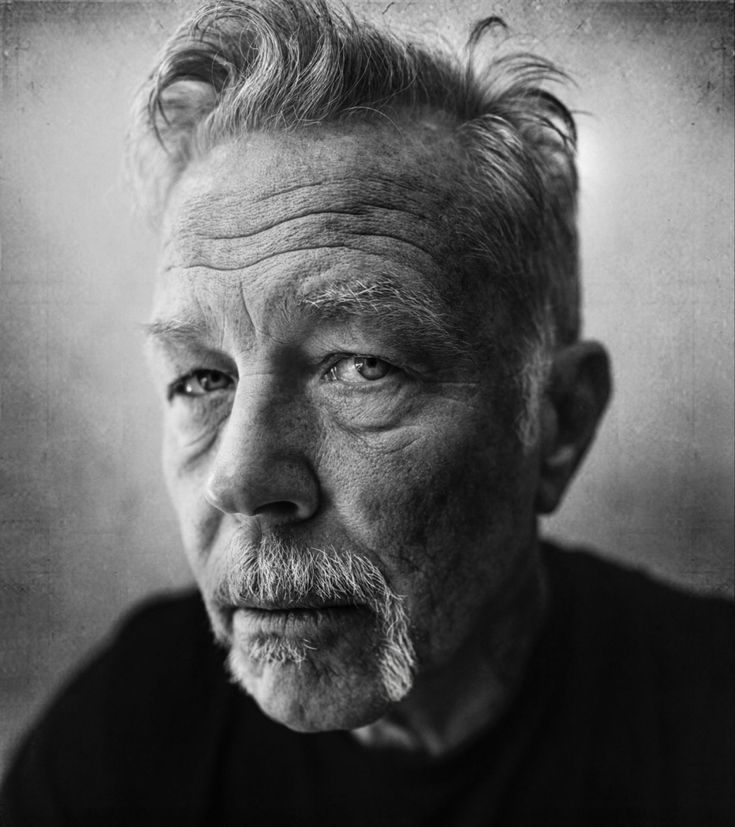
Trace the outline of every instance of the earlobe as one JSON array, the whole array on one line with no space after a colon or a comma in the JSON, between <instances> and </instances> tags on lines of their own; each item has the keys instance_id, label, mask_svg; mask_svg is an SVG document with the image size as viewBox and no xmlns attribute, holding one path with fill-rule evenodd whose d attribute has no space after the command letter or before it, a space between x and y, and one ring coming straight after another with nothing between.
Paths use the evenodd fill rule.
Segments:
<instances>
[{"instance_id":1,"label":"earlobe","mask_svg":"<svg viewBox=\"0 0 735 827\"><path fill-rule=\"evenodd\" d=\"M603 347L596 342L582 341L559 349L554 355L550 377L541 405L541 433L539 457L539 475L536 502L536 512L550 514L557 508L568 485L592 441L607 404L611 390L609 359Z\"/></svg>"}]
</instances>

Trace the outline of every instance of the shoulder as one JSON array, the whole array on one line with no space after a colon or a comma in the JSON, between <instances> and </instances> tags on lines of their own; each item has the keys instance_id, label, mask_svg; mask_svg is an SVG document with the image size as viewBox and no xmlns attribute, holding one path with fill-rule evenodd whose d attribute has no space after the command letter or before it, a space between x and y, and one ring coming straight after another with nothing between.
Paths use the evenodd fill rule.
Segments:
<instances>
[{"instance_id":1,"label":"shoulder","mask_svg":"<svg viewBox=\"0 0 735 827\"><path fill-rule=\"evenodd\" d=\"M134 659L137 665L135 673L145 679L153 672L166 674L174 670L180 670L200 663L201 656L212 648L213 641L206 613L199 593L193 590L182 593L151 598L133 608L118 624L109 642L101 651L100 658L111 669L124 668L130 659Z\"/></svg>"},{"instance_id":2,"label":"shoulder","mask_svg":"<svg viewBox=\"0 0 735 827\"><path fill-rule=\"evenodd\" d=\"M675 813L719 813L732 807L733 744L735 740L735 669L735 612L731 600L688 593L658 581L644 573L611 562L584 551L565 552L552 547L544 551L557 597L563 596L571 663L568 682L584 688L574 696L574 715L583 717L595 743L607 745L600 759L610 779L628 772L627 785L633 790L650 776L648 788L658 787Z\"/></svg>"},{"instance_id":3,"label":"shoulder","mask_svg":"<svg viewBox=\"0 0 735 827\"><path fill-rule=\"evenodd\" d=\"M60 693L50 712L59 715L66 710L83 716L96 710L117 715L130 711L140 715L143 703L147 708L155 708L157 700L165 704L186 702L185 692L190 683L186 678L193 673L200 673L203 666L222 661L213 644L205 611L198 593L188 591L180 594L149 598L122 618L111 635L83 665Z\"/></svg>"},{"instance_id":4,"label":"shoulder","mask_svg":"<svg viewBox=\"0 0 735 827\"><path fill-rule=\"evenodd\" d=\"M564 551L548 545L544 552L551 575L552 588L567 594L569 620L579 647L590 657L603 660L606 668L612 668L613 661L622 676L631 669L630 679L646 676L664 691L667 702L690 700L698 693L701 701L708 696L717 697L721 705L733 684L733 658L735 654L735 606L732 601L719 597L689 593L655 579L644 572L621 565L582 550Z\"/></svg>"},{"instance_id":5,"label":"shoulder","mask_svg":"<svg viewBox=\"0 0 735 827\"><path fill-rule=\"evenodd\" d=\"M656 646L662 657L671 656L678 660L690 654L700 659L711 655L722 661L721 654L732 651L735 640L735 605L731 600L716 596L692 593L658 580L643 571L614 562L585 550L562 550L548 543L544 548L545 558L551 570L553 583L563 580L573 593L578 612L583 613L587 621L598 624L615 623L614 629L621 633L633 633L641 645Z\"/></svg>"},{"instance_id":6,"label":"shoulder","mask_svg":"<svg viewBox=\"0 0 735 827\"><path fill-rule=\"evenodd\" d=\"M212 722L229 688L224 670L222 653L214 647L205 611L198 595L194 592L148 600L125 617L111 637L58 694L23 742L4 784L2 805L9 824L17 823L56 824L59 813L74 813L75 823L93 823L113 807L119 809L121 801L136 801L142 808L155 809L155 802L144 797L168 793L166 787L183 782L190 767L184 764L211 738Z\"/></svg>"}]
</instances>

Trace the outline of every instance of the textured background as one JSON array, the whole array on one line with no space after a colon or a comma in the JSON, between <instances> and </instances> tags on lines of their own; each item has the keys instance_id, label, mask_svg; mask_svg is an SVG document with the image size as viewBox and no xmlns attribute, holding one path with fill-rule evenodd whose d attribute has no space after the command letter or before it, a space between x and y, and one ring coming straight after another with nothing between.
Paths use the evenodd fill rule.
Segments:
<instances>
[{"instance_id":1,"label":"textured background","mask_svg":"<svg viewBox=\"0 0 735 827\"><path fill-rule=\"evenodd\" d=\"M145 318L156 246L145 230L131 220L119 170L127 105L167 31L179 18L183 4L111 2L0 2L2 93L0 101L0 429L0 756L79 657L104 635L123 609L146 592L178 586L188 580L158 470L158 416L139 350L138 322ZM533 47L569 69L579 85L565 96L581 115L582 228L587 333L606 342L614 359L617 393L596 446L566 504L546 529L556 536L586 543L694 589L731 592L733 576L733 356L733 162L732 5L723 3L419 2L354 3L402 27L461 43L471 20L496 12L506 19L520 47Z\"/></svg>"}]
</instances>

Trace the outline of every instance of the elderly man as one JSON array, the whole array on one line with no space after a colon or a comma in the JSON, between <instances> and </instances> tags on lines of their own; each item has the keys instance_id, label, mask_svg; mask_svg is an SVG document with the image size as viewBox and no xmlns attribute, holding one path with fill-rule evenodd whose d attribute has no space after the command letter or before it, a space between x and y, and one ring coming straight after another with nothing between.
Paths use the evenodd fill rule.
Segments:
<instances>
[{"instance_id":1,"label":"elderly man","mask_svg":"<svg viewBox=\"0 0 735 827\"><path fill-rule=\"evenodd\" d=\"M557 74L544 60L521 54L466 68L447 56L401 41L317 0L228 1L208 5L174 35L142 95L130 139L135 184L162 229L162 249L149 336L150 360L165 409L164 466L187 554L201 594L153 602L128 621L115 641L70 685L23 746L4 786L4 824L312 824L561 825L726 823L731 814L731 609L726 603L688 597L582 553L567 554L537 540L537 515L555 509L595 433L610 390L607 356L598 344L580 340L575 213L574 121L543 85ZM476 26L470 52L494 22Z\"/></svg>"}]
</instances>

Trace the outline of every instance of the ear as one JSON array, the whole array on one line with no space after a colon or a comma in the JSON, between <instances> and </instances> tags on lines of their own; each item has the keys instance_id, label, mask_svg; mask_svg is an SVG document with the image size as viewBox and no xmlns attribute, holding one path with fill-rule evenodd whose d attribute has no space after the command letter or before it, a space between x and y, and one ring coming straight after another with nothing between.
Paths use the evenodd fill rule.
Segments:
<instances>
[{"instance_id":1,"label":"ear","mask_svg":"<svg viewBox=\"0 0 735 827\"><path fill-rule=\"evenodd\" d=\"M541 424L538 486L535 505L537 513L551 513L557 508L574 473L592 442L611 393L611 382L609 360L606 352L600 343L585 341L560 348L553 357L550 379L541 402Z\"/></svg>"}]
</instances>

